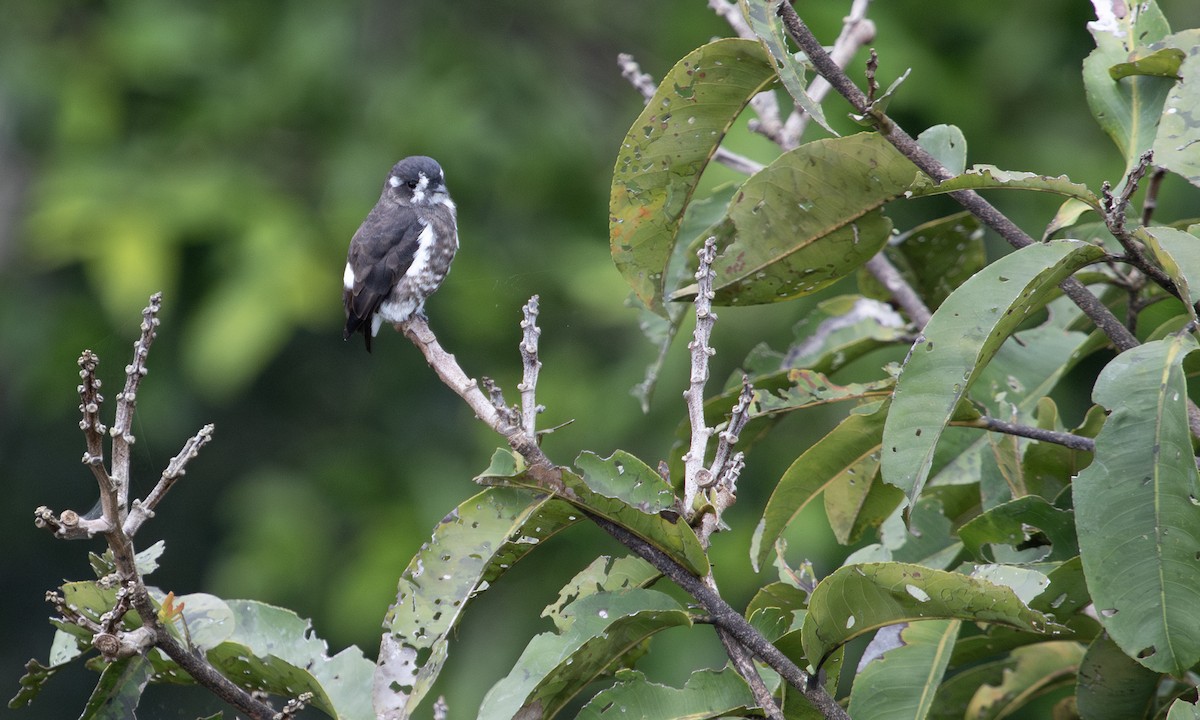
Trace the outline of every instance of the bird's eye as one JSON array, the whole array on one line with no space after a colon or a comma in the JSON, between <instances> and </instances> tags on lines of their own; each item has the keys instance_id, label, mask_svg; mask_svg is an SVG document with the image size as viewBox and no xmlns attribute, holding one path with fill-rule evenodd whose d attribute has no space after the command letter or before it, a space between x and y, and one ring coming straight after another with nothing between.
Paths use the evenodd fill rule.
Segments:
<instances>
[{"instance_id":1,"label":"bird's eye","mask_svg":"<svg viewBox=\"0 0 1200 720\"><path fill-rule=\"evenodd\" d=\"M409 189L415 189L418 185L418 181L414 180L410 180L406 182L406 184Z\"/></svg>"}]
</instances>

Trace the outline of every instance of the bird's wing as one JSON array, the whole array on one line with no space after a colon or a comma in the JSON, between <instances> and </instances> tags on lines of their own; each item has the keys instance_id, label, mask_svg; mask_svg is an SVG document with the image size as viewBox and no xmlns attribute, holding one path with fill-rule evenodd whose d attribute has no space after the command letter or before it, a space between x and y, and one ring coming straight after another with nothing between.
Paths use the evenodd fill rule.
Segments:
<instances>
[{"instance_id":1,"label":"bird's wing","mask_svg":"<svg viewBox=\"0 0 1200 720\"><path fill-rule=\"evenodd\" d=\"M355 234L350 244L347 263L353 274L352 286L344 288L343 299L347 317L344 338L361 329L370 347L371 318L412 263L418 244L418 239L423 226L412 209L396 205L382 207L377 204Z\"/></svg>"}]
</instances>

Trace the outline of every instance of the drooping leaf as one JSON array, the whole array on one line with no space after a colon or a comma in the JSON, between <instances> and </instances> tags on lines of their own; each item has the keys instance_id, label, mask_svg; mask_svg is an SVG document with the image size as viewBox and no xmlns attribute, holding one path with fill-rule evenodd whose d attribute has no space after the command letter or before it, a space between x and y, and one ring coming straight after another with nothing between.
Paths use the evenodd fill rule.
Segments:
<instances>
[{"instance_id":1,"label":"drooping leaf","mask_svg":"<svg viewBox=\"0 0 1200 720\"><path fill-rule=\"evenodd\" d=\"M937 690L927 720L963 720L971 701L979 688L985 685L998 685L1002 680L1006 671L1010 671L1016 665L1014 660L1006 658L971 667L947 678Z\"/></svg>"},{"instance_id":2,"label":"drooping leaf","mask_svg":"<svg viewBox=\"0 0 1200 720\"><path fill-rule=\"evenodd\" d=\"M1012 716L1038 695L1060 686L1069 685L1074 682L1076 670L1083 654L1082 646L1073 642L1046 642L1013 650L1011 669L1004 673L1001 682L997 685L985 684L977 690L969 705L964 717L973 720L987 720Z\"/></svg>"},{"instance_id":3,"label":"drooping leaf","mask_svg":"<svg viewBox=\"0 0 1200 720\"><path fill-rule=\"evenodd\" d=\"M870 414L852 413L827 435L812 445L794 461L777 484L768 502L754 534L751 550L751 559L756 569L764 563L774 543L790 522L811 500L843 474L855 471L863 462L879 452L885 418L888 413L886 402L881 406L875 406Z\"/></svg>"},{"instance_id":4,"label":"drooping leaf","mask_svg":"<svg viewBox=\"0 0 1200 720\"><path fill-rule=\"evenodd\" d=\"M593 480L602 491L593 490L584 479L566 470L561 470L558 477L548 485L529 476L525 472L500 474L490 473L477 477L475 481L485 484L528 489L541 493L550 492L574 506L621 526L667 553L695 574L703 576L709 572L707 556L694 531L673 509L664 509L660 512L647 512L615 496L622 486L620 473L613 464L606 472L602 462L590 469L593 473ZM655 498L666 499L651 485L653 490L650 494ZM595 475L609 473L602 480ZM614 493L606 496L605 491Z\"/></svg>"},{"instance_id":5,"label":"drooping leaf","mask_svg":"<svg viewBox=\"0 0 1200 720\"><path fill-rule=\"evenodd\" d=\"M614 263L649 311L666 315L663 304L664 282L680 222L702 173L728 129L748 101L776 78L774 69L757 40L725 39L702 46L685 57L664 77L657 90L624 139L615 165L610 201L610 243Z\"/></svg>"},{"instance_id":6,"label":"drooping leaf","mask_svg":"<svg viewBox=\"0 0 1200 720\"><path fill-rule=\"evenodd\" d=\"M576 522L581 515L565 502L517 488L490 488L459 505L437 525L429 542L425 543L400 578L396 601L386 616L378 666L375 671L375 709L384 718L409 717L433 685L447 658L450 635L472 598L483 591L515 563L549 537ZM518 474L511 453L498 450L487 473L498 476Z\"/></svg>"},{"instance_id":7,"label":"drooping leaf","mask_svg":"<svg viewBox=\"0 0 1200 720\"><path fill-rule=\"evenodd\" d=\"M670 627L691 625L689 615L674 599L658 591L634 588L617 592L602 592L585 596L564 610L563 615L572 621L561 633L549 632L538 635L531 640L507 677L497 682L484 698L478 717L482 720L509 720L515 716L531 718L550 718L581 690L605 672L631 648L657 632Z\"/></svg>"},{"instance_id":8,"label":"drooping leaf","mask_svg":"<svg viewBox=\"0 0 1200 720\"><path fill-rule=\"evenodd\" d=\"M352 712L340 713L318 679L305 667L277 656L262 647L254 648L241 642L227 641L208 651L205 657L212 666L245 690L292 698L304 693L313 693L309 705L335 718L352 718L365 720L372 717L369 706L369 696L361 691L369 685L369 669L364 676L357 678L359 682L357 703L361 709L356 713Z\"/></svg>"},{"instance_id":9,"label":"drooping leaf","mask_svg":"<svg viewBox=\"0 0 1200 720\"><path fill-rule=\"evenodd\" d=\"M604 496L621 501L647 514L675 511L675 495L669 483L656 471L628 452L617 450L609 458L603 458L589 451L582 452L575 460L575 465L582 473L584 481L591 490Z\"/></svg>"},{"instance_id":10,"label":"drooping leaf","mask_svg":"<svg viewBox=\"0 0 1200 720\"><path fill-rule=\"evenodd\" d=\"M1106 635L1100 635L1090 644L1079 665L1076 686L1077 705L1081 716L1090 720L1118 720L1147 717L1153 705L1160 674L1146 668L1128 656Z\"/></svg>"},{"instance_id":11,"label":"drooping leaf","mask_svg":"<svg viewBox=\"0 0 1200 720\"><path fill-rule=\"evenodd\" d=\"M960 620L931 620L908 623L900 627L896 645L867 662L861 663L850 696L849 715L857 720L923 720L929 712L951 656L951 651L961 625ZM893 629L885 628L880 633Z\"/></svg>"},{"instance_id":12,"label":"drooping leaf","mask_svg":"<svg viewBox=\"0 0 1200 720\"><path fill-rule=\"evenodd\" d=\"M1186 299L1185 308L1193 321L1200 321L1196 314L1195 305L1200 299L1200 237L1171 227L1160 227L1138 228L1134 234L1145 243L1162 268L1173 280L1182 297Z\"/></svg>"},{"instance_id":13,"label":"drooping leaf","mask_svg":"<svg viewBox=\"0 0 1200 720\"><path fill-rule=\"evenodd\" d=\"M926 129L918 135L917 141L920 146L932 155L953 175L960 175L965 171L967 156L967 145L965 137L961 130L957 126L945 124L939 124Z\"/></svg>"},{"instance_id":14,"label":"drooping leaf","mask_svg":"<svg viewBox=\"0 0 1200 720\"><path fill-rule=\"evenodd\" d=\"M832 135L838 135L825 118L821 106L808 95L805 80L806 69L788 47L786 32L777 14L781 0L739 0L739 4L745 17L770 57L780 78L795 104Z\"/></svg>"},{"instance_id":15,"label":"drooping leaf","mask_svg":"<svg viewBox=\"0 0 1200 720\"><path fill-rule=\"evenodd\" d=\"M723 224L717 240L726 240L713 267L716 274L714 303L721 305L745 305L777 302L815 292L855 270L879 250L891 234L891 221L882 214L882 206L903 194L919 174L915 166L878 134L865 133L811 142L785 153L744 183L730 205L727 221ZM688 299L696 294L695 284L679 290L672 299Z\"/></svg>"},{"instance_id":16,"label":"drooping leaf","mask_svg":"<svg viewBox=\"0 0 1200 720\"><path fill-rule=\"evenodd\" d=\"M28 706L38 695L46 683L59 669L52 664L44 665L35 659L30 659L25 666L25 673L19 680L19 690L8 703L9 709L18 709Z\"/></svg>"},{"instance_id":17,"label":"drooping leaf","mask_svg":"<svg viewBox=\"0 0 1200 720\"><path fill-rule=\"evenodd\" d=\"M703 670L692 673L683 688L678 689L648 681L642 673L635 670L619 672L617 683L593 697L576 716L577 720L605 720L611 718L626 720L674 720L681 718L700 720L730 716L743 716L747 709L757 706L753 696L744 680L731 667L720 670Z\"/></svg>"},{"instance_id":18,"label":"drooping leaf","mask_svg":"<svg viewBox=\"0 0 1200 720\"><path fill-rule=\"evenodd\" d=\"M1028 246L998 260L963 284L939 307L910 352L899 378L884 432L882 466L884 480L904 490L911 504L919 495L932 468L936 446L957 405L1004 342L1029 313L1041 307L1059 282L1081 267L1103 256L1095 246L1076 241L1052 241Z\"/></svg>"},{"instance_id":19,"label":"drooping leaf","mask_svg":"<svg viewBox=\"0 0 1200 720\"><path fill-rule=\"evenodd\" d=\"M1112 411L1096 440L1095 461L1076 478L1072 486L1083 567L1100 620L1117 644L1147 667L1160 672L1181 673L1200 660L1200 616L1193 610L1200 605L1200 581L1194 569L1200 553L1200 481L1193 455L1187 416L1187 388L1182 361L1198 344L1188 335L1147 343L1119 355L1106 366L1097 379L1092 398Z\"/></svg>"},{"instance_id":20,"label":"drooping leaf","mask_svg":"<svg viewBox=\"0 0 1200 720\"><path fill-rule=\"evenodd\" d=\"M1052 193L1066 196L1080 201L1094 209L1100 210L1099 198L1083 184L1073 182L1065 176L1053 177L1040 175L1030 172L1005 171L991 165L980 164L953 178L934 184L930 181L919 183L911 189L910 196L921 197L963 190L1018 189Z\"/></svg>"},{"instance_id":21,"label":"drooping leaf","mask_svg":"<svg viewBox=\"0 0 1200 720\"><path fill-rule=\"evenodd\" d=\"M1142 154L1154 144L1157 127L1165 99L1174 84L1172 79L1140 75L1114 79L1109 68L1128 61L1141 47L1163 40L1171 30L1156 3L1138 3L1122 0L1110 13L1087 25L1097 46L1083 62L1083 78L1089 107L1100 126L1115 142L1125 162L1126 173L1135 166Z\"/></svg>"},{"instance_id":22,"label":"drooping leaf","mask_svg":"<svg viewBox=\"0 0 1200 720\"><path fill-rule=\"evenodd\" d=\"M1165 41L1187 55L1178 70L1182 80L1171 84L1167 94L1157 132L1153 142L1154 160L1156 164L1182 176L1194 185L1200 186L1200 120L1195 109L1200 106L1200 30L1190 29L1171 36Z\"/></svg>"},{"instance_id":23,"label":"drooping leaf","mask_svg":"<svg viewBox=\"0 0 1200 720\"><path fill-rule=\"evenodd\" d=\"M891 562L843 566L822 580L812 595L803 629L805 652L811 663L817 664L834 649L859 636L887 625L928 619L955 618L974 622L997 623L1035 632L1057 632L1061 630L1043 614L1032 610L1018 599L1011 589L956 573L931 569L923 566Z\"/></svg>"},{"instance_id":24,"label":"drooping leaf","mask_svg":"<svg viewBox=\"0 0 1200 720\"><path fill-rule=\"evenodd\" d=\"M153 673L150 662L142 654L112 662L102 672L100 678L81 715L79 720L127 720L136 716L136 710L144 690L151 678Z\"/></svg>"}]
</instances>

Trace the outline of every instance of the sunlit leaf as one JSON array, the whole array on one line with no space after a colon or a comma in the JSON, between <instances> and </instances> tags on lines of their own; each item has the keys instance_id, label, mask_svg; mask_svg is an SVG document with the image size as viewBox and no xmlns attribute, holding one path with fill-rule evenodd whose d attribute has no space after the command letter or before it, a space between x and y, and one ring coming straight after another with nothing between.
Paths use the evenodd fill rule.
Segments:
<instances>
[{"instance_id":1,"label":"sunlit leaf","mask_svg":"<svg viewBox=\"0 0 1200 720\"><path fill-rule=\"evenodd\" d=\"M663 629L692 624L687 613L673 598L654 590L629 589L617 592L602 592L586 596L564 609L563 615L571 621L562 632L542 633L531 640L507 677L497 682L484 698L478 717L482 720L509 720L514 717L552 717L581 690L606 671L632 647Z\"/></svg>"},{"instance_id":2,"label":"sunlit leaf","mask_svg":"<svg viewBox=\"0 0 1200 720\"><path fill-rule=\"evenodd\" d=\"M1076 241L1054 241L1025 247L995 262L960 286L937 310L909 354L899 378L884 432L882 466L884 480L902 489L912 503L920 493L931 470L937 444L956 407L1007 338L1030 313L1042 306L1062 279L1103 255L1097 247Z\"/></svg>"},{"instance_id":3,"label":"sunlit leaf","mask_svg":"<svg viewBox=\"0 0 1200 720\"><path fill-rule=\"evenodd\" d=\"M702 173L731 124L751 97L767 87L777 76L758 41L725 38L701 47L686 56L664 77L657 90L624 139L615 165L610 202L610 242L613 261L647 309L665 315L663 303L664 283L680 222Z\"/></svg>"},{"instance_id":4,"label":"sunlit leaf","mask_svg":"<svg viewBox=\"0 0 1200 720\"><path fill-rule=\"evenodd\" d=\"M1093 400L1110 409L1110 417L1096 439L1095 461L1076 478L1072 486L1082 562L1101 623L1120 647L1147 667L1160 672L1183 673L1200 659L1200 615L1193 610L1200 605L1200 581L1194 567L1200 552L1200 479L1194 459L1187 415L1187 386L1182 361L1198 344L1188 335L1147 343L1119 355L1102 370L1093 392Z\"/></svg>"},{"instance_id":5,"label":"sunlit leaf","mask_svg":"<svg viewBox=\"0 0 1200 720\"><path fill-rule=\"evenodd\" d=\"M959 574L903 563L868 563L843 567L821 580L812 596L803 629L804 647L810 663L818 663L832 650L861 635L887 625L939 618L955 618L974 622L997 623L1035 632L1059 632L1059 628L1044 615L1031 609L1019 600L1011 589Z\"/></svg>"}]
</instances>

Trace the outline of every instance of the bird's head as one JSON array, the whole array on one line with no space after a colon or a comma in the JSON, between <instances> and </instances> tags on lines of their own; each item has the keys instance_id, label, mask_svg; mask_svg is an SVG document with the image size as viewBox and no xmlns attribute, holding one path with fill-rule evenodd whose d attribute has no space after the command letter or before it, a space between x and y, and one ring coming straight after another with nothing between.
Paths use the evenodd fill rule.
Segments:
<instances>
[{"instance_id":1,"label":"bird's head","mask_svg":"<svg viewBox=\"0 0 1200 720\"><path fill-rule=\"evenodd\" d=\"M384 193L403 205L430 206L443 202L448 198L443 172L439 164L428 156L412 156L399 161L392 169L386 181Z\"/></svg>"}]
</instances>

